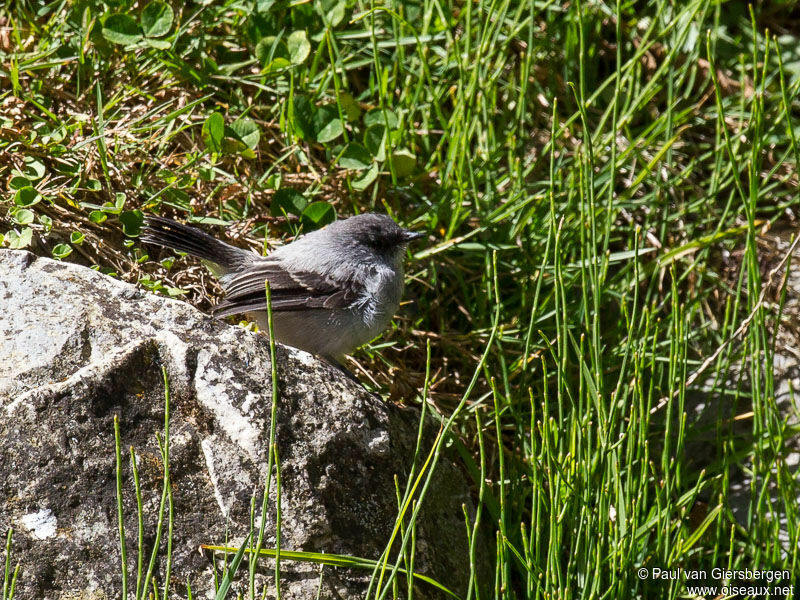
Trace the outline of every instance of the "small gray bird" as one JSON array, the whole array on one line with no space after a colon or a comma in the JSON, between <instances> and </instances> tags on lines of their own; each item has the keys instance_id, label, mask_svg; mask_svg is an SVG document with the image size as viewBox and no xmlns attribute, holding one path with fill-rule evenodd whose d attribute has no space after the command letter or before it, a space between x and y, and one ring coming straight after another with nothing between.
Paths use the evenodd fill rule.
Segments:
<instances>
[{"instance_id":1,"label":"small gray bird","mask_svg":"<svg viewBox=\"0 0 800 600\"><path fill-rule=\"evenodd\" d=\"M272 296L273 324L276 341L319 355L339 365L343 356L377 336L386 326L398 308L404 287L403 256L408 243L424 236L400 227L389 216L378 214L362 214L334 222L322 229L311 232L276 250L266 257L225 243L199 230L162 217L146 216L141 241L188 253L206 261L226 292L225 298L213 311L219 317L250 313L263 331L267 331L265 281L269 281Z\"/></svg>"}]
</instances>

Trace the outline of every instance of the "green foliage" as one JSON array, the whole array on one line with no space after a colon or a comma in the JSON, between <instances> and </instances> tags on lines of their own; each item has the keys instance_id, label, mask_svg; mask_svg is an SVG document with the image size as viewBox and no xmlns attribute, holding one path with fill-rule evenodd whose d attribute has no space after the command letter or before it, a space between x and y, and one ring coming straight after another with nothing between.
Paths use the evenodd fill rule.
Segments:
<instances>
[{"instance_id":1,"label":"green foliage","mask_svg":"<svg viewBox=\"0 0 800 600\"><path fill-rule=\"evenodd\" d=\"M14 222L19 225L28 225L34 222L34 214L31 210L18 208L14 208L9 211L9 215Z\"/></svg>"},{"instance_id":2,"label":"green foliage","mask_svg":"<svg viewBox=\"0 0 800 600\"><path fill-rule=\"evenodd\" d=\"M143 215L142 211L137 209L132 211L124 211L120 213L119 220L122 225L123 231L127 236L134 237L138 236L143 223Z\"/></svg>"},{"instance_id":3,"label":"green foliage","mask_svg":"<svg viewBox=\"0 0 800 600\"><path fill-rule=\"evenodd\" d=\"M52 254L53 258L60 260L69 256L73 251L71 246L67 244L58 244L52 248Z\"/></svg>"},{"instance_id":4,"label":"green foliage","mask_svg":"<svg viewBox=\"0 0 800 600\"><path fill-rule=\"evenodd\" d=\"M103 21L102 36L111 43L127 46L139 44L162 50L170 48L171 44L166 41L156 39L167 35L172 27L174 19L174 12L170 5L156 0L144 6L138 21L132 16L126 13L116 13L108 14Z\"/></svg>"},{"instance_id":5,"label":"green foliage","mask_svg":"<svg viewBox=\"0 0 800 600\"><path fill-rule=\"evenodd\" d=\"M222 143L224 135L224 117L219 113L215 112L210 115L203 124L202 131L202 137L206 147L209 151L218 152L222 149Z\"/></svg>"},{"instance_id":6,"label":"green foliage","mask_svg":"<svg viewBox=\"0 0 800 600\"><path fill-rule=\"evenodd\" d=\"M299 30L290 34L287 39L287 47L290 59L293 64L300 64L304 62L308 56L311 50L311 46L307 37L306 31Z\"/></svg>"},{"instance_id":7,"label":"green foliage","mask_svg":"<svg viewBox=\"0 0 800 600\"><path fill-rule=\"evenodd\" d=\"M141 25L144 35L150 37L161 37L167 35L172 26L174 18L174 14L170 5L159 1L152 1L143 8L141 16Z\"/></svg>"},{"instance_id":8,"label":"green foliage","mask_svg":"<svg viewBox=\"0 0 800 600\"><path fill-rule=\"evenodd\" d=\"M306 227L306 229L315 229L333 222L336 218L336 213L332 205L326 202L318 201L309 204L303 211L301 215L301 221Z\"/></svg>"},{"instance_id":9,"label":"green foliage","mask_svg":"<svg viewBox=\"0 0 800 600\"><path fill-rule=\"evenodd\" d=\"M301 215L308 204L306 198L299 192L291 188L282 188L275 193L271 202L270 208L272 216L285 216L291 214L297 216Z\"/></svg>"},{"instance_id":10,"label":"green foliage","mask_svg":"<svg viewBox=\"0 0 800 600\"><path fill-rule=\"evenodd\" d=\"M168 294L184 292L134 238L142 214L157 212L219 224L239 220L253 229L231 228L257 248L366 209L388 212L400 222L428 234L428 246L412 246L408 306L391 331L356 355L381 391L452 418L449 444L461 454L474 483L480 523L468 514L465 531L473 545L483 525L497 534L494 597L680 597L683 583L636 578L639 567L798 568L799 481L786 458L800 431L776 401L775 334L786 319L780 298L761 302L765 264L771 263L769 229L796 228L800 65L789 5L705 2L577 3L295 2L254 1L190 4L85 1L70 3L13 2L0 10L11 30L0 50L1 245L51 254L80 246L67 260L97 260L99 268L122 275L140 273L142 286ZM404 551L385 556L383 574L412 559L408 514L398 529ZM747 494L734 499L730 479L744 472ZM431 340L430 362L424 352L422 340Z\"/></svg>"},{"instance_id":11,"label":"green foliage","mask_svg":"<svg viewBox=\"0 0 800 600\"><path fill-rule=\"evenodd\" d=\"M10 249L25 249L31 244L33 231L30 227L24 227L20 230L12 229L6 232L5 236L5 241Z\"/></svg>"},{"instance_id":12,"label":"green foliage","mask_svg":"<svg viewBox=\"0 0 800 600\"><path fill-rule=\"evenodd\" d=\"M41 200L41 196L37 190L29 185L27 185L18 189L17 190L14 195L14 204L21 207L29 207L35 205Z\"/></svg>"},{"instance_id":13,"label":"green foliage","mask_svg":"<svg viewBox=\"0 0 800 600\"><path fill-rule=\"evenodd\" d=\"M109 15L103 23L102 34L109 41L116 44L130 45L139 42L143 36L140 27L133 18L126 14L119 13Z\"/></svg>"},{"instance_id":14,"label":"green foliage","mask_svg":"<svg viewBox=\"0 0 800 600\"><path fill-rule=\"evenodd\" d=\"M343 151L339 160L339 165L345 168L355 170L363 170L369 168L372 162L372 156L364 146L355 142L351 142Z\"/></svg>"},{"instance_id":15,"label":"green foliage","mask_svg":"<svg viewBox=\"0 0 800 600\"><path fill-rule=\"evenodd\" d=\"M4 567L3 571L2 600L13 600L15 593L15 589L19 574L20 568L18 563L12 572L11 565L12 545L14 529L9 526L6 536Z\"/></svg>"},{"instance_id":16,"label":"green foliage","mask_svg":"<svg viewBox=\"0 0 800 600\"><path fill-rule=\"evenodd\" d=\"M339 137L344 133L344 126L339 116L339 112L336 106L332 104L328 104L320 107L315 111L312 123L314 130L314 139L323 144L336 140Z\"/></svg>"},{"instance_id":17,"label":"green foliage","mask_svg":"<svg viewBox=\"0 0 800 600\"><path fill-rule=\"evenodd\" d=\"M257 124L249 118L244 117L232 123L231 128L239 140L250 150L255 150L258 146L260 138L260 130Z\"/></svg>"}]
</instances>

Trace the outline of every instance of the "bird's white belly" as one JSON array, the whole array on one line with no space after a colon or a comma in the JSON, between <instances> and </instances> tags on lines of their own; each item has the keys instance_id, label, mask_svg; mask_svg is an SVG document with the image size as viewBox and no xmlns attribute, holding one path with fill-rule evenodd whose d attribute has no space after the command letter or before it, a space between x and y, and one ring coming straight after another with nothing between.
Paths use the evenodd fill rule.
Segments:
<instances>
[{"instance_id":1,"label":"bird's white belly","mask_svg":"<svg viewBox=\"0 0 800 600\"><path fill-rule=\"evenodd\" d=\"M393 312L382 312L367 322L351 309L337 310L314 309L316 310L273 312L273 325L276 341L311 353L338 359L379 335L389 322ZM255 316L260 329L266 333L268 329L266 312L259 312Z\"/></svg>"},{"instance_id":2,"label":"bird's white belly","mask_svg":"<svg viewBox=\"0 0 800 600\"><path fill-rule=\"evenodd\" d=\"M278 342L339 361L345 355L378 336L386 327L398 308L403 289L402 271L390 268L372 269L365 276L365 293L347 309L313 309L290 311L277 311L273 313L275 338ZM261 330L268 331L266 311L261 311L254 315Z\"/></svg>"}]
</instances>

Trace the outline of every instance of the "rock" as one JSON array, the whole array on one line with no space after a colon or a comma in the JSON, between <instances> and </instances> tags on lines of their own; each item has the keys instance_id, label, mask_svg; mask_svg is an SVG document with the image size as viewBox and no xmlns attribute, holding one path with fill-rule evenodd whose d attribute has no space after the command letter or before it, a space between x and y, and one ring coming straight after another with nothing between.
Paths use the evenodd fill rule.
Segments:
<instances>
[{"instance_id":1,"label":"rock","mask_svg":"<svg viewBox=\"0 0 800 600\"><path fill-rule=\"evenodd\" d=\"M138 541L137 512L129 449L135 450L143 507L144 571L154 544L164 476L156 432L163 436L165 399L162 365L170 386L169 455L174 518L170 588L184 598L188 580L195 598L214 597L214 567L210 554L197 551L201 544L235 545L249 533L253 497L258 525L268 457L272 385L267 337L211 319L185 303L153 295L86 268L8 250L0 253L0 529L13 528L12 564L21 564L15 598L121 598L121 566L117 508L114 418L118 414L121 434L123 500L130 596L135 588ZM403 491L417 444L419 413L383 402L331 366L301 351L278 345L279 400L275 427L281 478L281 549L342 554L377 560L390 538L398 511L394 476ZM431 577L464 596L469 574L463 507L473 507L464 477L449 459L439 460L416 527L415 571ZM281 560L282 598L326 598L363 598L372 572L325 566ZM163 587L167 569L167 520L166 513L154 578ZM259 560L257 595L265 585L274 598L274 561ZM264 547L275 547L276 486L273 478ZM442 593L425 583L416 583L414 598L440 597ZM438 429L427 423L419 469ZM237 590L247 590L246 559L237 575Z\"/></svg>"}]
</instances>

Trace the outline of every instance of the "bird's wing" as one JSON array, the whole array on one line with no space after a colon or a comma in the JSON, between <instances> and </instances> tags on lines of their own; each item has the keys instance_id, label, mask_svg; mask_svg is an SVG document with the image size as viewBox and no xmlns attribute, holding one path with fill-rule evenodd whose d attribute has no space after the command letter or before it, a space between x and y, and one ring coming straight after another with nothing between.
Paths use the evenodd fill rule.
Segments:
<instances>
[{"instance_id":1,"label":"bird's wing","mask_svg":"<svg viewBox=\"0 0 800 600\"><path fill-rule=\"evenodd\" d=\"M215 309L215 316L225 316L266 309L265 281L269 281L272 299L272 307L274 311L290 311L310 309L340 309L350 307L364 292L364 287L352 280L337 280L331 277L308 271L287 271L279 261L266 259L253 264L241 273L233 277L225 283L226 297Z\"/></svg>"}]
</instances>

